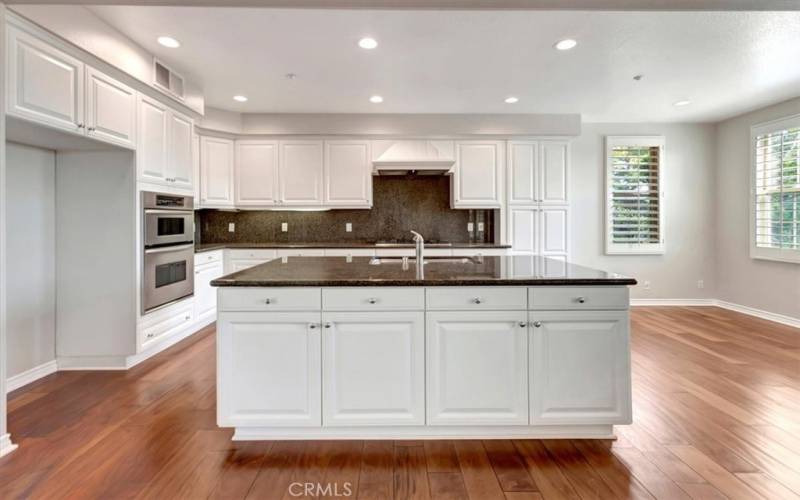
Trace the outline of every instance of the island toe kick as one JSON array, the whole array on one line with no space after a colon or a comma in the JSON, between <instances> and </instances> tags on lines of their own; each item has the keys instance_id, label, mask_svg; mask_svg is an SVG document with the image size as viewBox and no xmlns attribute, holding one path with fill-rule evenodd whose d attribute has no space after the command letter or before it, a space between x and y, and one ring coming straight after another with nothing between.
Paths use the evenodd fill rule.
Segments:
<instances>
[{"instance_id":1,"label":"island toe kick","mask_svg":"<svg viewBox=\"0 0 800 500\"><path fill-rule=\"evenodd\" d=\"M613 425L631 423L631 395L628 286L613 283L572 286L396 286L315 287L223 286L219 287L218 350L218 425L235 428L234 440L317 439L613 438Z\"/></svg>"}]
</instances>

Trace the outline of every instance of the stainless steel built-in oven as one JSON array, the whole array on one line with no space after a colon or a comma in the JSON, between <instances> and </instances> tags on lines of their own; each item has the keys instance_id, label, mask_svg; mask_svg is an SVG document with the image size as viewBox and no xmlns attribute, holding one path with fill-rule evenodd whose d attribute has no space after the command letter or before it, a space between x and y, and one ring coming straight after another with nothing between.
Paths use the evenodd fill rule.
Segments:
<instances>
[{"instance_id":1,"label":"stainless steel built-in oven","mask_svg":"<svg viewBox=\"0 0 800 500\"><path fill-rule=\"evenodd\" d=\"M142 192L143 220L143 247L142 309L144 313L192 295L194 291L194 221L192 197L148 192Z\"/></svg>"}]
</instances>

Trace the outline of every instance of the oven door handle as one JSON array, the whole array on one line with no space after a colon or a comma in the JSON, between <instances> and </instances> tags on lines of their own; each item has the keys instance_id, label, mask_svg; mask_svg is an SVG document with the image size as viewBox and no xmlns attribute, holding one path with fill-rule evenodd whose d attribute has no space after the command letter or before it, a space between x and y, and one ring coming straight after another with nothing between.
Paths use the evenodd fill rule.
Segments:
<instances>
[{"instance_id":1,"label":"oven door handle","mask_svg":"<svg viewBox=\"0 0 800 500\"><path fill-rule=\"evenodd\" d=\"M194 247L193 243L177 246L169 246L147 249L145 249L144 253L147 254L169 252L173 252L185 250Z\"/></svg>"}]
</instances>

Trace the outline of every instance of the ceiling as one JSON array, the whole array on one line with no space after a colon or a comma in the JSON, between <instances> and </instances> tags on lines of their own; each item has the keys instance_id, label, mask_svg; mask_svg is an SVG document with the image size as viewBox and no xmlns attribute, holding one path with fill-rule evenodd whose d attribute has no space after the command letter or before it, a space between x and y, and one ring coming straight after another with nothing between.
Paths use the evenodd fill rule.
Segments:
<instances>
[{"instance_id":1,"label":"ceiling","mask_svg":"<svg viewBox=\"0 0 800 500\"><path fill-rule=\"evenodd\" d=\"M349 10L118 6L89 6L97 15L203 86L207 106L240 112L341 113L580 113L588 122L683 121L714 121L800 95L800 12L678 12ZM569 51L556 51L552 44L565 37L577 39L579 46ZM163 34L179 39L182 47L170 50L155 42ZM376 38L380 46L368 52L356 44L365 34ZM369 97L377 94L385 98L382 104L370 104ZM237 103L231 98L238 94L248 96L248 103ZM508 95L520 98L514 105L503 102ZM689 106L675 107L673 102L691 100ZM298 76L287 80L288 72Z\"/></svg>"}]
</instances>

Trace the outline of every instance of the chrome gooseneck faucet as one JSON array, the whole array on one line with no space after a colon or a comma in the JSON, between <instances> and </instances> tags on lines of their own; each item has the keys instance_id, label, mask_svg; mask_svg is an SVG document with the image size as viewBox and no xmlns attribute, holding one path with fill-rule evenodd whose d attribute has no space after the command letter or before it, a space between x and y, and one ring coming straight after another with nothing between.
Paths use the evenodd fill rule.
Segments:
<instances>
[{"instance_id":1,"label":"chrome gooseneck faucet","mask_svg":"<svg viewBox=\"0 0 800 500\"><path fill-rule=\"evenodd\" d=\"M416 279L424 279L424 240L423 236L419 233L412 230L410 231L414 236L416 259Z\"/></svg>"}]
</instances>

